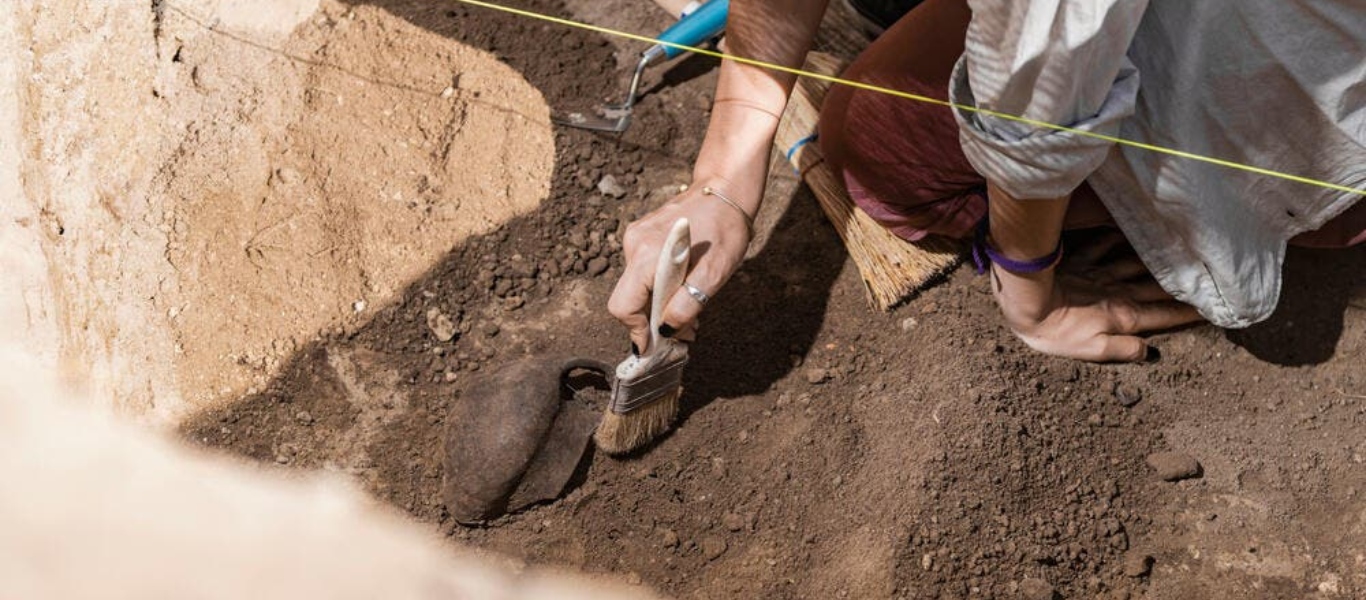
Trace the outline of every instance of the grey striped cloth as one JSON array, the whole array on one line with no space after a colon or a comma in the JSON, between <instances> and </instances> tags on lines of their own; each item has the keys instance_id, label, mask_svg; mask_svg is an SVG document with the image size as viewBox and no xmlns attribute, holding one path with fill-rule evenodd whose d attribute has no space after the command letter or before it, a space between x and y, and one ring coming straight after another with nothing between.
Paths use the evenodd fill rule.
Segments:
<instances>
[{"instance_id":1,"label":"grey striped cloth","mask_svg":"<svg viewBox=\"0 0 1366 600\"><path fill-rule=\"evenodd\" d=\"M955 102L1327 181L1366 190L1366 0L973 0L966 49L956 68L949 96ZM1063 196L1084 180L1090 183L1163 288L1221 327L1244 327L1267 318L1276 306L1287 239L1318 228L1363 196L1240 171L964 111L956 111L964 151L979 173L1019 199Z\"/></svg>"}]
</instances>

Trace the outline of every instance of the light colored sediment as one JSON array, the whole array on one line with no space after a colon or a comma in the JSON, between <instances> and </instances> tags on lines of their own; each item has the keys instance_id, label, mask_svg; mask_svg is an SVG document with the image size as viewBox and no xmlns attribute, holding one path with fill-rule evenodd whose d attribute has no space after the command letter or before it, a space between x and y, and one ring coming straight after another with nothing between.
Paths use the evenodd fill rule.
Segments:
<instances>
[{"instance_id":1,"label":"light colored sediment","mask_svg":"<svg viewBox=\"0 0 1366 600\"><path fill-rule=\"evenodd\" d=\"M0 255L7 282L0 294L0 334L60 372L71 385L121 412L165 424L263 385L295 350L325 330L354 327L387 303L461 241L535 208L548 192L554 145L544 101L518 74L489 56L377 9L303 0L183 0L149 4L144 0L60 1L0 6Z\"/></svg>"}]
</instances>

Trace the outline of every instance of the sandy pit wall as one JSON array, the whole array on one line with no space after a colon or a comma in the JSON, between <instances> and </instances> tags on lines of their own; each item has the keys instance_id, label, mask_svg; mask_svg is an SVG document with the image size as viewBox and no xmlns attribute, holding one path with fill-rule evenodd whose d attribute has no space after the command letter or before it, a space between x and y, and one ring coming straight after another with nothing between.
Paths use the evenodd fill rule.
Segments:
<instances>
[{"instance_id":1,"label":"sandy pit wall","mask_svg":"<svg viewBox=\"0 0 1366 600\"><path fill-rule=\"evenodd\" d=\"M532 209L547 196L554 144L543 99L520 75L486 55L376 9L312 0L54 0L0 3L0 301L0 342L18 347L61 376L72 391L118 413L163 426L264 385L289 355L322 332L344 330L364 321L460 241Z\"/></svg>"}]
</instances>

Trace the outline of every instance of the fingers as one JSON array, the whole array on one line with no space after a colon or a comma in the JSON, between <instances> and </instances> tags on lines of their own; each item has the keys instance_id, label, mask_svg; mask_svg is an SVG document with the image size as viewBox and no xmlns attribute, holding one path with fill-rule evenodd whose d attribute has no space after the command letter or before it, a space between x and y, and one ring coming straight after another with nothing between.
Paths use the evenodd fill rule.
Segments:
<instances>
[{"instance_id":1,"label":"fingers","mask_svg":"<svg viewBox=\"0 0 1366 600\"><path fill-rule=\"evenodd\" d=\"M1089 360L1100 362L1139 362L1146 359L1148 352L1148 346L1141 338L1127 335L1102 335L1098 337L1099 343L1098 354Z\"/></svg>"},{"instance_id":2,"label":"fingers","mask_svg":"<svg viewBox=\"0 0 1366 600\"><path fill-rule=\"evenodd\" d=\"M651 297L660 248L669 230L679 217L687 217L691 225L692 265L685 280L710 296L716 293L743 260L750 236L746 222L732 207L692 192L688 192L628 226L623 239L624 271L608 303L608 311L629 328L631 340L640 351L647 351L651 334L649 329ZM669 291L661 317L660 335L690 342L695 338L697 318L703 307L699 300L681 288Z\"/></svg>"},{"instance_id":3,"label":"fingers","mask_svg":"<svg viewBox=\"0 0 1366 600\"><path fill-rule=\"evenodd\" d=\"M632 342L642 352L648 351L651 336L649 318L655 271L660 251L629 230L624 242L626 253L626 267L608 303L608 311L629 328ZM699 253L697 244L693 248L694 263L684 280L697 287L709 296L717 292L743 256L744 243L734 249L721 247L724 241L712 242L711 250ZM696 338L698 316L704 307L701 302L681 287L666 301L661 320L660 335L690 343Z\"/></svg>"},{"instance_id":4,"label":"fingers","mask_svg":"<svg viewBox=\"0 0 1366 600\"><path fill-rule=\"evenodd\" d=\"M684 287L680 287L672 296L666 304L662 318L662 322L681 332L695 331L698 317L704 307L702 301L695 297ZM714 261L702 260L689 272L685 282L696 287L710 299L723 285L722 277L717 275ZM681 339L686 339L678 336L672 336Z\"/></svg>"},{"instance_id":5,"label":"fingers","mask_svg":"<svg viewBox=\"0 0 1366 600\"><path fill-rule=\"evenodd\" d=\"M633 273L632 265L628 265L626 271L618 282L608 302L608 311L628 328L630 339L636 351L642 352L647 351L650 337L648 309L651 291L648 284L652 278L640 273ZM637 264L645 261L633 261Z\"/></svg>"},{"instance_id":6,"label":"fingers","mask_svg":"<svg viewBox=\"0 0 1366 600\"><path fill-rule=\"evenodd\" d=\"M608 302L608 311L628 328L633 349L642 352L647 351L651 335L649 328L649 316L651 293L659 249L649 242L660 235L656 228L639 221L628 226L623 237L623 255L625 264L622 276L618 281Z\"/></svg>"},{"instance_id":7,"label":"fingers","mask_svg":"<svg viewBox=\"0 0 1366 600\"><path fill-rule=\"evenodd\" d=\"M1116 332L1124 334L1136 334L1169 329L1201 321L1202 317L1194 307L1177 301L1112 304L1112 312Z\"/></svg>"},{"instance_id":8,"label":"fingers","mask_svg":"<svg viewBox=\"0 0 1366 600\"><path fill-rule=\"evenodd\" d=\"M673 295L666 305L662 319L663 322L679 332L693 328L702 309L702 305L684 289L680 288Z\"/></svg>"}]
</instances>

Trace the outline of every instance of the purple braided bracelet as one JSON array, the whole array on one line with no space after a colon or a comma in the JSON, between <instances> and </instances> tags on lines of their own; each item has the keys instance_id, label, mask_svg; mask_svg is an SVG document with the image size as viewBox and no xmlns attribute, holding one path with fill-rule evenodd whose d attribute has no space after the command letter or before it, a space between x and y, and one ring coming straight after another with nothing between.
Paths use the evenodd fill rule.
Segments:
<instances>
[{"instance_id":1,"label":"purple braided bracelet","mask_svg":"<svg viewBox=\"0 0 1366 600\"><path fill-rule=\"evenodd\" d=\"M1063 244L1061 238L1054 251L1045 256L1028 260L1018 261L1005 256L991 246L986 239L989 226L988 219L983 218L976 229L972 250L972 254L977 274L986 274L990 264L994 263L1010 273L1019 274L1026 274L1042 272L1054 266L1061 258L1063 254Z\"/></svg>"}]
</instances>

